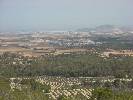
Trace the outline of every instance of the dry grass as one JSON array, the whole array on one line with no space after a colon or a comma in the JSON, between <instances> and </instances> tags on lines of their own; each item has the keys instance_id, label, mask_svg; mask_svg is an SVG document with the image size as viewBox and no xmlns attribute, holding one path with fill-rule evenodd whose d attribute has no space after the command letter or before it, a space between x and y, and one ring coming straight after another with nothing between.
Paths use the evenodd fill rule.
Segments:
<instances>
[{"instance_id":1,"label":"dry grass","mask_svg":"<svg viewBox=\"0 0 133 100\"><path fill-rule=\"evenodd\" d=\"M109 57L110 54L115 55L122 55L133 56L133 51L126 50L120 51L115 51L117 50L113 51L115 50L108 52L104 52L103 54L108 57Z\"/></svg>"},{"instance_id":2,"label":"dry grass","mask_svg":"<svg viewBox=\"0 0 133 100\"><path fill-rule=\"evenodd\" d=\"M17 47L19 48L16 47L9 47L7 48L0 48L0 52L18 52L23 51L23 52L28 50L29 49L21 48Z\"/></svg>"}]
</instances>

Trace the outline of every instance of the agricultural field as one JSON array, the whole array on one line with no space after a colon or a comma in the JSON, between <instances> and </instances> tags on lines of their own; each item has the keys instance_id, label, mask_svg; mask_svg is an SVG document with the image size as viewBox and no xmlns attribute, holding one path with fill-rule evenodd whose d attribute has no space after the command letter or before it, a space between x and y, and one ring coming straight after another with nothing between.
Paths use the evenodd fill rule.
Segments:
<instances>
[{"instance_id":1,"label":"agricultural field","mask_svg":"<svg viewBox=\"0 0 133 100\"><path fill-rule=\"evenodd\" d=\"M115 38L111 39L104 39L103 45L99 38L96 45L91 45L87 46L87 45L82 46L83 42L83 39L81 39L82 43L81 46L75 47L70 46L65 47L60 45L61 46L52 46L45 41L44 41L46 37L43 37L44 40L34 37L35 36L26 38L20 38L20 40L16 38L17 43L13 40L7 39L1 40L0 53L0 100L133 100L133 62L132 49L124 46L127 44L123 44L123 42ZM73 39L79 39L79 37L72 38L68 38L68 43L61 35L60 40L56 37L49 37L49 41L53 41L57 43L62 43L65 45L69 44L69 42L73 42ZM111 45L110 49L107 44ZM121 43L120 47L117 45ZM27 39L30 38L30 40Z\"/></svg>"},{"instance_id":2,"label":"agricultural field","mask_svg":"<svg viewBox=\"0 0 133 100\"><path fill-rule=\"evenodd\" d=\"M108 87L109 83L112 84L112 83L116 84L121 84L121 82L129 82L129 83L133 80L131 79L119 79L109 78L111 79L101 78L83 77L79 77L75 78L73 77L69 78L61 77L43 76L39 76L41 77L37 77L31 78L32 77L14 78L8 78L0 77L0 100L95 100L96 98L100 98L97 100L132 100L133 98L133 93L131 90L130 92L125 90L125 91L118 92L118 90L113 90L113 91ZM92 84L96 86L89 85ZM101 85L101 88L98 87Z\"/></svg>"}]
</instances>

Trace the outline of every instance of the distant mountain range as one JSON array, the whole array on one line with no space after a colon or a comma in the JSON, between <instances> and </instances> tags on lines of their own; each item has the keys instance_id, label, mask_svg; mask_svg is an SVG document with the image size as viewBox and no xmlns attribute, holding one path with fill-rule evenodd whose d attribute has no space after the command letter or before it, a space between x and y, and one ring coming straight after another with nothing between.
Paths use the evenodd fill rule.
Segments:
<instances>
[{"instance_id":1,"label":"distant mountain range","mask_svg":"<svg viewBox=\"0 0 133 100\"><path fill-rule=\"evenodd\" d=\"M75 31L80 32L94 32L107 33L120 32L129 32L133 31L133 27L129 26L131 27L119 27L111 25L100 25L102 26L98 26L94 28L84 28L78 29Z\"/></svg>"}]
</instances>

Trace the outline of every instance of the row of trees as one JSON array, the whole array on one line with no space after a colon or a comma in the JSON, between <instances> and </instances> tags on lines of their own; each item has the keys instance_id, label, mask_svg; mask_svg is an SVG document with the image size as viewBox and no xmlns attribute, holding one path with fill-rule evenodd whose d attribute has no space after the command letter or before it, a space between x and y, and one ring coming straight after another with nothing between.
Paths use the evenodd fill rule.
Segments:
<instances>
[{"instance_id":1,"label":"row of trees","mask_svg":"<svg viewBox=\"0 0 133 100\"><path fill-rule=\"evenodd\" d=\"M96 54L91 53L88 53L84 54L80 54L64 55L54 56L48 57L34 58L30 61L28 61L28 58L22 58L24 59L23 64L18 64L20 63L14 64L10 63L17 60L14 59L14 57L0 57L0 74L2 75L11 77L16 76L37 76L42 75L59 76L72 77L87 76L91 77L110 76L114 76L119 78L126 77L130 77L130 79L133 75L133 57L118 57L102 58L100 57Z\"/></svg>"}]
</instances>

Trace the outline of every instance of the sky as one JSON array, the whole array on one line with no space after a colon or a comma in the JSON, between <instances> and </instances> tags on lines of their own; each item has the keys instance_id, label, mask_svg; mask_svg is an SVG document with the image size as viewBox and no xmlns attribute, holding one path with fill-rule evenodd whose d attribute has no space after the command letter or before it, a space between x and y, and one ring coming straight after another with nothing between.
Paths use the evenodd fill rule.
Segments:
<instances>
[{"instance_id":1,"label":"sky","mask_svg":"<svg viewBox=\"0 0 133 100\"><path fill-rule=\"evenodd\" d=\"M94 27L100 25L108 24L113 25L128 26L133 25L133 20L132 22L133 16L133 0L0 0L0 31L36 31L57 30L70 30L78 28Z\"/></svg>"}]
</instances>

